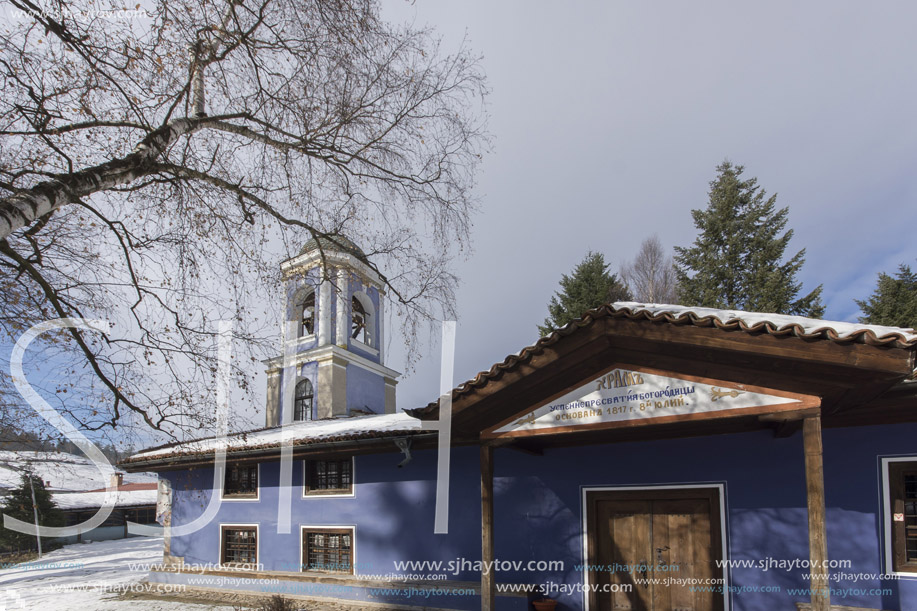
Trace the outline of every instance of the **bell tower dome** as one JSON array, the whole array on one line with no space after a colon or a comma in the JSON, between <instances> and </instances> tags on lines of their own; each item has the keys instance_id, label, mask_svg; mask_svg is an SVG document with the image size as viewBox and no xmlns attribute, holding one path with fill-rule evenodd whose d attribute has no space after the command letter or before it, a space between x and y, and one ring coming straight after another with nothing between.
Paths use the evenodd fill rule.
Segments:
<instances>
[{"instance_id":1,"label":"bell tower dome","mask_svg":"<svg viewBox=\"0 0 917 611\"><path fill-rule=\"evenodd\" d=\"M283 355L266 361L268 378L266 423L268 427L299 420L320 419L368 413L395 413L395 385L400 374L384 366L384 284L379 275L366 263L367 257L355 243L340 234L308 240L296 256L282 263L281 268L285 289L285 321L283 335Z\"/></svg>"}]
</instances>

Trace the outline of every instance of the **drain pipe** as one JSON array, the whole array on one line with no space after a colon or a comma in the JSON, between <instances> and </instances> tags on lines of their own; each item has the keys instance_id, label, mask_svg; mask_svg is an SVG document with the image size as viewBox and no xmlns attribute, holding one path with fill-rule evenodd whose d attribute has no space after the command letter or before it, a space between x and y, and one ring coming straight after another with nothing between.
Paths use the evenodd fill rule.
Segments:
<instances>
[{"instance_id":1,"label":"drain pipe","mask_svg":"<svg viewBox=\"0 0 917 611\"><path fill-rule=\"evenodd\" d=\"M411 437L394 438L394 442L396 446L405 456L404 460L397 465L398 468L402 468L410 462L412 461L412 457L410 449L411 443Z\"/></svg>"}]
</instances>

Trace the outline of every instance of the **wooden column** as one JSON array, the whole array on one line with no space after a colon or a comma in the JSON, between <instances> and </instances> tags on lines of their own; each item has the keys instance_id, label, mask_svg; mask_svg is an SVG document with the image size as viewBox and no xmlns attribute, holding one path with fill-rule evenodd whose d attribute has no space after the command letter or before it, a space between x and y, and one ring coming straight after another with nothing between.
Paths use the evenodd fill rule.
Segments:
<instances>
[{"instance_id":1,"label":"wooden column","mask_svg":"<svg viewBox=\"0 0 917 611\"><path fill-rule=\"evenodd\" d=\"M809 544L811 567L810 586L813 592L811 596L811 611L830 611L830 599L827 560L826 516L821 424L820 414L804 418L803 429L807 492Z\"/></svg>"},{"instance_id":2,"label":"wooden column","mask_svg":"<svg viewBox=\"0 0 917 611\"><path fill-rule=\"evenodd\" d=\"M481 445L480 450L482 520L482 562L485 568L490 566L490 570L482 571L481 582L481 611L495 611L495 574L493 569L494 553L493 522L493 445Z\"/></svg>"}]
</instances>

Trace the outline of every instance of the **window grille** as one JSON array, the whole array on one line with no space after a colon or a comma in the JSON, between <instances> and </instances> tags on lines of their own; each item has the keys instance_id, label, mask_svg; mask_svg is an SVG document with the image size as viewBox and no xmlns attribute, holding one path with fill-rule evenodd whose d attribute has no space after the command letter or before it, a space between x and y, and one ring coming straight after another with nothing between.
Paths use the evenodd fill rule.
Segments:
<instances>
[{"instance_id":1,"label":"window grille","mask_svg":"<svg viewBox=\"0 0 917 611\"><path fill-rule=\"evenodd\" d=\"M303 570L353 574L353 531L349 529L324 529L318 530L303 531Z\"/></svg>"},{"instance_id":2,"label":"window grille","mask_svg":"<svg viewBox=\"0 0 917 611\"><path fill-rule=\"evenodd\" d=\"M231 528L223 527L223 553L222 564L257 564L257 533L255 527L245 528Z\"/></svg>"},{"instance_id":3,"label":"window grille","mask_svg":"<svg viewBox=\"0 0 917 611\"><path fill-rule=\"evenodd\" d=\"M258 464L248 465L231 464L227 469L224 484L223 496L249 497L253 498L257 496L258 488Z\"/></svg>"},{"instance_id":4,"label":"window grille","mask_svg":"<svg viewBox=\"0 0 917 611\"><path fill-rule=\"evenodd\" d=\"M348 493L352 492L353 480L353 462L351 458L340 460L306 460L306 475L305 490L306 494L317 494Z\"/></svg>"}]
</instances>

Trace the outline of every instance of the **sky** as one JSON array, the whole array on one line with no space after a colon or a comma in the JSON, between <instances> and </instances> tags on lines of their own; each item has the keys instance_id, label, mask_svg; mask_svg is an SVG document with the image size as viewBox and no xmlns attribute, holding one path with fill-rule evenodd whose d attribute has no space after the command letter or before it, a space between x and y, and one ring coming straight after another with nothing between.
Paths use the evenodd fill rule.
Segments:
<instances>
[{"instance_id":1,"label":"sky","mask_svg":"<svg viewBox=\"0 0 917 611\"><path fill-rule=\"evenodd\" d=\"M708 185L724 158L742 166L789 211L789 226L795 233L787 254L806 248L806 263L799 277L806 293L823 284L827 320L855 321L859 312L854 300L871 294L879 271L893 273L900 263L916 264L917 190L913 177L917 162L917 83L917 4L902 2L673 2L573 1L381 0L384 18L432 28L443 37L442 50L449 53L463 44L480 57L490 91L487 108L494 149L484 158L475 192L481 206L472 230L473 253L454 268L461 278L453 387L534 342L562 274L570 272L589 250L602 252L615 272L654 233L667 248L690 245L697 234L689 211L706 207ZM426 346L414 370L405 373L398 387L398 408L408 410L434 401L440 389L440 350L436 340ZM386 330L388 366L403 372L405 359L396 327ZM265 377L260 369L254 373L257 399L264 396ZM263 413L245 413L256 427L263 422Z\"/></svg>"},{"instance_id":2,"label":"sky","mask_svg":"<svg viewBox=\"0 0 917 611\"><path fill-rule=\"evenodd\" d=\"M795 233L787 254L806 248L806 263L800 275L806 293L822 283L827 320L855 321L859 311L853 300L871 294L879 271L894 272L900 263L916 264L917 188L913 177L917 163L917 39L913 34L917 4L900 2L573 2L446 0L384 0L382 13L392 20L430 26L443 36L443 50L454 50L463 40L481 59L491 92L487 103L494 149L484 160L476 191L481 204L472 233L474 253L455 268L463 280L459 292L454 381L456 385L533 342L561 275L570 272L590 248L603 253L614 271L654 232L666 247L691 245L696 235L689 210L706 207L708 185L724 158L742 166L789 211L789 226ZM434 344L398 386L398 408L414 408L434 400L439 390L439 348ZM388 364L399 369L398 346L393 342Z\"/></svg>"}]
</instances>

